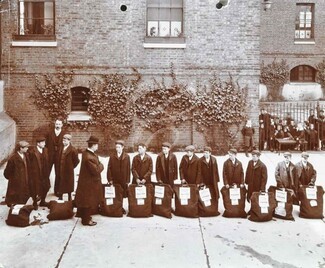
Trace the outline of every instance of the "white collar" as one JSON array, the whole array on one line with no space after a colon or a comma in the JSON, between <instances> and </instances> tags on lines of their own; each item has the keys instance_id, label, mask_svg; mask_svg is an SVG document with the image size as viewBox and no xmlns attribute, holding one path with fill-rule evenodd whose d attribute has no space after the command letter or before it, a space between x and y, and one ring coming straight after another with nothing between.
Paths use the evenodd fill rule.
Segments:
<instances>
[{"instance_id":1,"label":"white collar","mask_svg":"<svg viewBox=\"0 0 325 268\"><path fill-rule=\"evenodd\" d=\"M37 146L37 150L41 153L43 152L43 149Z\"/></svg>"},{"instance_id":2,"label":"white collar","mask_svg":"<svg viewBox=\"0 0 325 268\"><path fill-rule=\"evenodd\" d=\"M57 130L55 127L54 131L56 136L59 136L62 130L62 129Z\"/></svg>"},{"instance_id":3,"label":"white collar","mask_svg":"<svg viewBox=\"0 0 325 268\"><path fill-rule=\"evenodd\" d=\"M95 153L92 149L88 148L87 149L87 150L93 153Z\"/></svg>"},{"instance_id":4,"label":"white collar","mask_svg":"<svg viewBox=\"0 0 325 268\"><path fill-rule=\"evenodd\" d=\"M18 150L17 152L20 156L23 160L24 158L24 154L19 152Z\"/></svg>"}]
</instances>

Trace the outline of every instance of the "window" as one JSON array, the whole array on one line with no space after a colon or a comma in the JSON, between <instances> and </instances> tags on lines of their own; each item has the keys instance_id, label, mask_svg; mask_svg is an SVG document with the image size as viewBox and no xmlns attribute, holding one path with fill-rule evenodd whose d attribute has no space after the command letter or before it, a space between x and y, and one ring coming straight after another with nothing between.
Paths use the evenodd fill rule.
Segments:
<instances>
[{"instance_id":1,"label":"window","mask_svg":"<svg viewBox=\"0 0 325 268\"><path fill-rule=\"evenodd\" d=\"M293 82L315 82L316 71L313 67L306 65L301 65L292 69L290 73L290 81Z\"/></svg>"},{"instance_id":2,"label":"window","mask_svg":"<svg viewBox=\"0 0 325 268\"><path fill-rule=\"evenodd\" d=\"M55 32L55 17L54 0L19 0L19 6L18 4L19 14L19 26L17 39L53 39Z\"/></svg>"},{"instance_id":3,"label":"window","mask_svg":"<svg viewBox=\"0 0 325 268\"><path fill-rule=\"evenodd\" d=\"M89 121L91 117L89 116L88 112L89 96L90 98L89 92L89 88L81 87L75 87L71 89L71 111L68 117L68 121Z\"/></svg>"},{"instance_id":4,"label":"window","mask_svg":"<svg viewBox=\"0 0 325 268\"><path fill-rule=\"evenodd\" d=\"M183 0L147 0L147 37L182 37L183 33L183 24L182 26L183 18Z\"/></svg>"},{"instance_id":5,"label":"window","mask_svg":"<svg viewBox=\"0 0 325 268\"><path fill-rule=\"evenodd\" d=\"M314 4L297 4L296 7L296 12L295 33L295 40L310 40L314 38Z\"/></svg>"}]
</instances>

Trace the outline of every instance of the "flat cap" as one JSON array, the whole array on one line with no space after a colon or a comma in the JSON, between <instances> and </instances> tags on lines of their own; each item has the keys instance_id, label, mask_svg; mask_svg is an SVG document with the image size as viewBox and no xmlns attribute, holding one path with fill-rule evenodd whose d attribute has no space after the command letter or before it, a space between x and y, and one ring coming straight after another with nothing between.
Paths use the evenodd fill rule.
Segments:
<instances>
[{"instance_id":1,"label":"flat cap","mask_svg":"<svg viewBox=\"0 0 325 268\"><path fill-rule=\"evenodd\" d=\"M233 154L237 154L237 150L233 148L232 148L230 149L229 149L228 153Z\"/></svg>"},{"instance_id":2,"label":"flat cap","mask_svg":"<svg viewBox=\"0 0 325 268\"><path fill-rule=\"evenodd\" d=\"M168 142L164 142L163 144L162 142L162 147L166 147L171 148L171 144Z\"/></svg>"},{"instance_id":3,"label":"flat cap","mask_svg":"<svg viewBox=\"0 0 325 268\"><path fill-rule=\"evenodd\" d=\"M252 155L255 155L260 156L261 154L262 153L258 150L253 150L252 153Z\"/></svg>"},{"instance_id":4,"label":"flat cap","mask_svg":"<svg viewBox=\"0 0 325 268\"><path fill-rule=\"evenodd\" d=\"M194 152L195 150L195 146L193 145L188 145L187 147L186 145L185 151L190 151Z\"/></svg>"},{"instance_id":5,"label":"flat cap","mask_svg":"<svg viewBox=\"0 0 325 268\"><path fill-rule=\"evenodd\" d=\"M36 142L39 142L46 141L46 138L43 136L39 136L36 138Z\"/></svg>"},{"instance_id":6,"label":"flat cap","mask_svg":"<svg viewBox=\"0 0 325 268\"><path fill-rule=\"evenodd\" d=\"M291 158L292 154L290 152L286 152L283 154L286 158L286 156L290 156Z\"/></svg>"},{"instance_id":7,"label":"flat cap","mask_svg":"<svg viewBox=\"0 0 325 268\"><path fill-rule=\"evenodd\" d=\"M22 140L23 141L19 141L18 144L19 147L28 147L29 145L30 144L26 141Z\"/></svg>"},{"instance_id":8,"label":"flat cap","mask_svg":"<svg viewBox=\"0 0 325 268\"><path fill-rule=\"evenodd\" d=\"M141 142L142 143L138 143L138 146L145 147L147 147L146 144Z\"/></svg>"},{"instance_id":9,"label":"flat cap","mask_svg":"<svg viewBox=\"0 0 325 268\"><path fill-rule=\"evenodd\" d=\"M90 137L87 141L88 143L93 144L98 144L99 143L99 139L98 138L94 136L90 136Z\"/></svg>"},{"instance_id":10,"label":"flat cap","mask_svg":"<svg viewBox=\"0 0 325 268\"><path fill-rule=\"evenodd\" d=\"M72 139L72 135L70 134L65 134L63 137L63 139L66 139L71 140Z\"/></svg>"},{"instance_id":11,"label":"flat cap","mask_svg":"<svg viewBox=\"0 0 325 268\"><path fill-rule=\"evenodd\" d=\"M125 143L124 140L117 140L116 139L115 144L119 144L123 146L124 146Z\"/></svg>"},{"instance_id":12,"label":"flat cap","mask_svg":"<svg viewBox=\"0 0 325 268\"><path fill-rule=\"evenodd\" d=\"M302 152L301 155L301 157L306 158L310 157L308 156L310 155L306 152Z\"/></svg>"},{"instance_id":13,"label":"flat cap","mask_svg":"<svg viewBox=\"0 0 325 268\"><path fill-rule=\"evenodd\" d=\"M203 150L206 151L212 152L212 148L209 146L205 146Z\"/></svg>"}]
</instances>

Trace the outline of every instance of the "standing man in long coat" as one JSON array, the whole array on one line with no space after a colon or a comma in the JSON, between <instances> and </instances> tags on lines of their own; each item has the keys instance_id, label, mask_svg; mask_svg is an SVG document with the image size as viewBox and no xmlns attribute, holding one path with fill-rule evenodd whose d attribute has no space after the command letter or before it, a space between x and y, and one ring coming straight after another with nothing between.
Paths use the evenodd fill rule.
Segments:
<instances>
[{"instance_id":1,"label":"standing man in long coat","mask_svg":"<svg viewBox=\"0 0 325 268\"><path fill-rule=\"evenodd\" d=\"M60 183L59 180L60 178L59 173L60 171L58 167L60 165L58 164L59 158L59 152L63 145L63 137L65 133L63 130L63 119L58 117L55 121L54 125L54 129L52 129L47 133L46 140L46 146L48 150L49 160L49 170L50 174L54 164L55 175L54 192L56 196L60 196L58 189Z\"/></svg>"},{"instance_id":2,"label":"standing man in long coat","mask_svg":"<svg viewBox=\"0 0 325 268\"><path fill-rule=\"evenodd\" d=\"M180 177L182 184L186 183L190 184L194 184L198 185L199 183L199 160L198 156L194 153L195 149L194 145L190 145L185 148L186 154L182 157L179 168L180 176Z\"/></svg>"},{"instance_id":3,"label":"standing man in long coat","mask_svg":"<svg viewBox=\"0 0 325 268\"><path fill-rule=\"evenodd\" d=\"M107 181L112 184L119 184L123 189L123 196L127 198L127 189L128 185L130 182L130 158L128 154L124 151L124 141L122 140L118 140L115 142L115 146L116 152L110 155L110 156L107 169Z\"/></svg>"},{"instance_id":4,"label":"standing man in long coat","mask_svg":"<svg viewBox=\"0 0 325 268\"><path fill-rule=\"evenodd\" d=\"M45 144L46 137L38 137L36 140L36 146L29 149L28 152L27 162L28 170L28 174L30 181L30 185L31 195L33 199L33 204L35 209L37 209L39 200L41 201L39 205L42 206L46 206L48 205L45 200L48 192L50 188L50 183L49 174L50 172L48 164L49 163L48 156L47 147L46 149Z\"/></svg>"},{"instance_id":5,"label":"standing man in long coat","mask_svg":"<svg viewBox=\"0 0 325 268\"><path fill-rule=\"evenodd\" d=\"M293 163L291 161L291 156L292 156L290 152L286 152L282 155L284 155L285 160L278 163L275 170L275 178L277 183L277 187L282 188L292 189L292 190L296 191L295 174L295 170L294 172L295 167Z\"/></svg>"},{"instance_id":6,"label":"standing man in long coat","mask_svg":"<svg viewBox=\"0 0 325 268\"><path fill-rule=\"evenodd\" d=\"M59 172L57 175L59 178L59 185L57 189L59 194L59 199L63 200L62 199L62 195L67 192L68 196L68 199L71 200L71 194L74 190L74 183L75 179L74 174L74 169L76 168L80 161L78 157L78 153L76 149L71 144L71 138L72 138L71 134L65 134L63 137L63 147L60 147L58 155L58 168Z\"/></svg>"},{"instance_id":7,"label":"standing man in long coat","mask_svg":"<svg viewBox=\"0 0 325 268\"><path fill-rule=\"evenodd\" d=\"M103 196L101 180L101 173L104 169L104 165L100 162L98 157L95 153L98 149L99 138L93 136L89 136L91 137L87 140L88 144L88 148L82 153L82 158L77 189L76 190L75 203L77 207L82 220L82 225L94 226L98 222L92 221L91 214L92 209L98 210L100 204L103 200Z\"/></svg>"},{"instance_id":8,"label":"standing man in long coat","mask_svg":"<svg viewBox=\"0 0 325 268\"><path fill-rule=\"evenodd\" d=\"M223 177L224 185L228 188L232 185L234 184L239 185L242 189L244 186L244 174L242 164L237 158L237 150L235 149L229 149L228 154L229 158L224 162L223 169Z\"/></svg>"},{"instance_id":9,"label":"standing man in long coat","mask_svg":"<svg viewBox=\"0 0 325 268\"><path fill-rule=\"evenodd\" d=\"M252 153L252 158L249 162L246 171L245 182L248 186L247 200L250 201L250 198L253 192L265 191L266 189L267 177L267 170L266 166L260 159L260 157L261 153L257 150L253 150Z\"/></svg>"},{"instance_id":10,"label":"standing man in long coat","mask_svg":"<svg viewBox=\"0 0 325 268\"><path fill-rule=\"evenodd\" d=\"M297 162L295 166L295 179L298 186L297 188L300 187L308 185L314 185L316 180L316 177L317 173L312 164L308 161L309 155L307 152L302 152L301 155L301 161Z\"/></svg>"},{"instance_id":11,"label":"standing man in long coat","mask_svg":"<svg viewBox=\"0 0 325 268\"><path fill-rule=\"evenodd\" d=\"M162 183L169 184L172 188L174 184L175 179L176 180L177 180L178 174L177 163L177 159L175 155L171 151L170 153L171 144L165 141L162 145L162 152L159 153L156 162L156 173L157 181Z\"/></svg>"},{"instance_id":12,"label":"standing man in long coat","mask_svg":"<svg viewBox=\"0 0 325 268\"><path fill-rule=\"evenodd\" d=\"M206 146L204 149L204 154L199 160L199 181L200 185L210 186L214 190L216 195L216 199L219 199L219 190L218 186L219 178L219 173L216 158L211 155L212 150L211 147Z\"/></svg>"},{"instance_id":13,"label":"standing man in long coat","mask_svg":"<svg viewBox=\"0 0 325 268\"><path fill-rule=\"evenodd\" d=\"M142 143L141 142L138 146L138 150L139 154L138 154L133 158L132 163L132 169L131 167L133 179L132 182L134 184L150 184L151 182L151 176L153 169L153 164L151 156L149 156L146 152L146 145Z\"/></svg>"},{"instance_id":14,"label":"standing man in long coat","mask_svg":"<svg viewBox=\"0 0 325 268\"><path fill-rule=\"evenodd\" d=\"M21 141L17 144L15 153L9 158L6 167L4 171L4 176L8 181L8 185L6 194L5 201L9 208L12 204L25 204L30 196L28 175L27 166L26 153L28 149L29 144L25 141Z\"/></svg>"}]
</instances>

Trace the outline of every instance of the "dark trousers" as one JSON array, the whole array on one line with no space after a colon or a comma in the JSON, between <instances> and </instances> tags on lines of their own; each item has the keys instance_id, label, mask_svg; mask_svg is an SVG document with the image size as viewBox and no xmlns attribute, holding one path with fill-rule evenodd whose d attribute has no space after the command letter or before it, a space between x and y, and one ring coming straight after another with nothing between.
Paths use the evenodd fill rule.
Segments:
<instances>
[{"instance_id":1,"label":"dark trousers","mask_svg":"<svg viewBox=\"0 0 325 268\"><path fill-rule=\"evenodd\" d=\"M78 211L80 216L82 220L82 224L84 225L88 224L91 219L91 213L90 208L84 208L78 207Z\"/></svg>"}]
</instances>

